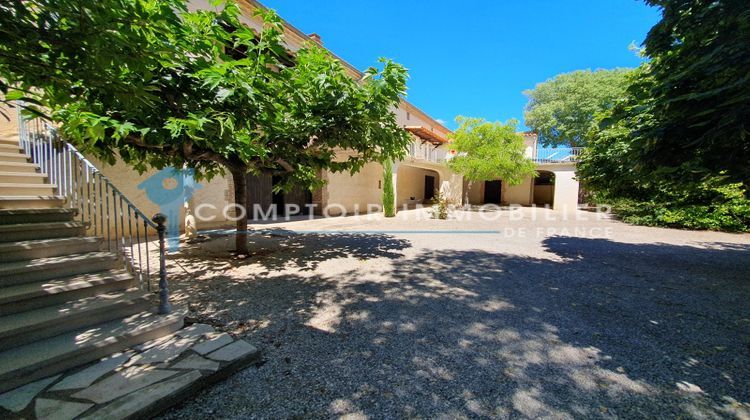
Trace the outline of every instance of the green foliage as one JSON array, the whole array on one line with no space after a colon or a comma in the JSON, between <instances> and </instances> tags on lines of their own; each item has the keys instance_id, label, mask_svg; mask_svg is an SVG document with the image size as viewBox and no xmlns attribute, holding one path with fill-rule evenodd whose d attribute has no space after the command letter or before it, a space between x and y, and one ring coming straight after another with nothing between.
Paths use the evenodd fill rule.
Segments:
<instances>
[{"instance_id":1,"label":"green foliage","mask_svg":"<svg viewBox=\"0 0 750 420\"><path fill-rule=\"evenodd\" d=\"M458 153L448 161L448 165L453 171L462 175L468 180L474 182L501 179L509 185L519 185L526 177L535 175L535 167L532 161L525 156L525 148L522 136L516 132L517 121L511 119L508 123L490 122L480 118L471 118L458 116L456 120L460 125L458 129L450 135L451 147Z\"/></svg>"},{"instance_id":2,"label":"green foliage","mask_svg":"<svg viewBox=\"0 0 750 420\"><path fill-rule=\"evenodd\" d=\"M662 18L649 32L644 44L646 53L651 60L647 73L651 82L648 87L650 113L654 120L635 133L641 163L646 171L669 169L674 171L674 176L696 179L725 172L729 182L741 182L750 188L750 70L750 2L738 0L647 0L648 4L662 8Z\"/></svg>"},{"instance_id":3,"label":"green foliage","mask_svg":"<svg viewBox=\"0 0 750 420\"><path fill-rule=\"evenodd\" d=\"M383 195L382 193L383 208L385 217L395 217L396 213L395 199L395 195L393 181L393 171L392 164L390 160L383 161Z\"/></svg>"},{"instance_id":4,"label":"green foliage","mask_svg":"<svg viewBox=\"0 0 750 420\"><path fill-rule=\"evenodd\" d=\"M704 184L698 187L698 192L713 198L705 199L696 204L694 197L689 196L675 197L670 200L665 200L663 196L655 200L641 201L625 198L617 198L601 201L611 205L614 210L625 222L644 225L691 229L702 229L741 232L750 231L750 201L745 196L745 191L740 183L728 184L721 181L719 185L710 185Z\"/></svg>"},{"instance_id":5,"label":"green foliage","mask_svg":"<svg viewBox=\"0 0 750 420\"><path fill-rule=\"evenodd\" d=\"M62 125L62 134L83 148L111 162L117 154L140 170L170 166L195 168L199 175L212 175L224 169L243 171L272 171L284 178L286 185L319 186L319 170L356 171L369 161L402 157L409 140L391 112L404 93L407 74L401 65L382 59L382 69L369 68L361 81L352 79L342 64L313 42L291 56L282 44L282 20L271 11L258 12L264 26L256 33L240 21L238 6L230 1L216 11L187 11L185 0L86 0L74 2L63 0L16 0L0 5L0 25L4 29L0 44L0 76L5 97L23 96ZM346 161L335 161L336 149L354 150Z\"/></svg>"},{"instance_id":6,"label":"green foliage","mask_svg":"<svg viewBox=\"0 0 750 420\"><path fill-rule=\"evenodd\" d=\"M628 221L642 224L701 229L744 231L750 228L748 190L750 186L750 145L747 125L750 120L750 35L750 3L734 1L706 1L648 0L649 4L662 6L662 20L650 31L645 43L645 51L651 60L629 75L626 96L613 107L598 115L598 124L588 132L588 147L579 161L577 175L586 188L615 203L615 209Z\"/></svg>"},{"instance_id":7,"label":"green foliage","mask_svg":"<svg viewBox=\"0 0 750 420\"><path fill-rule=\"evenodd\" d=\"M436 190L435 195L433 199L434 204L433 209L433 218L442 220L446 220L448 218L448 214L449 200L438 190Z\"/></svg>"},{"instance_id":8,"label":"green foliage","mask_svg":"<svg viewBox=\"0 0 750 420\"><path fill-rule=\"evenodd\" d=\"M595 115L612 107L623 95L627 86L627 77L630 69L616 69L612 70L581 70L558 75L551 79L539 84L533 89L523 92L529 99L525 114L525 124L538 133L540 141L546 145L585 146L587 134L595 122Z\"/></svg>"},{"instance_id":9,"label":"green foliage","mask_svg":"<svg viewBox=\"0 0 750 420\"><path fill-rule=\"evenodd\" d=\"M61 134L84 151L112 163L117 155L140 171L168 166L194 168L196 175L209 177L228 169L236 180L251 172L269 172L281 177L280 188L285 189L297 184L313 188L323 184L318 175L323 169L357 172L366 162L403 157L410 137L397 123L393 111L406 89L407 71L400 65L381 58L381 69L369 68L361 80L353 80L345 66L313 42L291 55L282 43L283 24L274 11L257 11L263 23L257 32L241 22L237 4L212 1L217 10L187 11L186 0L12 0L0 3L0 90L6 100L25 99L35 113L42 113L61 125ZM346 160L336 160L336 151L343 149L351 152ZM244 191L237 189L235 201L244 205Z\"/></svg>"}]
</instances>

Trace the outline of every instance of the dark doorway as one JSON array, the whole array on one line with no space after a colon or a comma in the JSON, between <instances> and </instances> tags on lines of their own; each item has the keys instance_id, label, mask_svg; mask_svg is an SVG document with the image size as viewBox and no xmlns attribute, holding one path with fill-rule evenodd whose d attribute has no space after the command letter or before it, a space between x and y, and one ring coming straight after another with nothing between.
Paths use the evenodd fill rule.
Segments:
<instances>
[{"instance_id":1,"label":"dark doorway","mask_svg":"<svg viewBox=\"0 0 750 420\"><path fill-rule=\"evenodd\" d=\"M484 203L491 204L501 204L501 191L502 185L500 180L496 180L494 181L485 181L484 198Z\"/></svg>"},{"instance_id":2,"label":"dark doorway","mask_svg":"<svg viewBox=\"0 0 750 420\"><path fill-rule=\"evenodd\" d=\"M312 203L312 194L309 190L299 187L295 187L286 193L275 193L272 188L279 182L279 178L269 174L249 175L247 177L247 205L248 215L249 219L254 220L256 214L254 206L256 205L260 207L257 214L258 216L265 215L270 215L274 212L268 213L271 206L275 206L275 213L277 217L286 216L286 205L298 205L300 210L289 215L307 215L311 211L310 207L305 205Z\"/></svg>"},{"instance_id":3,"label":"dark doorway","mask_svg":"<svg viewBox=\"0 0 750 420\"><path fill-rule=\"evenodd\" d=\"M426 174L424 184L424 199L425 201L433 199L435 195L435 177L427 175Z\"/></svg>"}]
</instances>

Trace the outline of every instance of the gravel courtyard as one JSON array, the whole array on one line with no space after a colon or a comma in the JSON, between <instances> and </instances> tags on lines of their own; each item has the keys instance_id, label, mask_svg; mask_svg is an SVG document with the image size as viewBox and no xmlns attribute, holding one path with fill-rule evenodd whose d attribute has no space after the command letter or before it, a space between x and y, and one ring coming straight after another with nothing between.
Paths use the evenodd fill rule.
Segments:
<instances>
[{"instance_id":1,"label":"gravel courtyard","mask_svg":"<svg viewBox=\"0 0 750 420\"><path fill-rule=\"evenodd\" d=\"M171 285L176 301L189 306L192 317L243 338L262 349L264 362L238 373L163 415L167 418L374 418L579 417L750 418L750 235L683 231L631 226L586 211L567 218L549 210L528 208L514 211L455 212L451 221L430 220L424 210L403 211L396 219L344 217L253 225L252 256L242 261L228 257L232 236L213 236L209 242L184 246L172 259Z\"/></svg>"}]
</instances>

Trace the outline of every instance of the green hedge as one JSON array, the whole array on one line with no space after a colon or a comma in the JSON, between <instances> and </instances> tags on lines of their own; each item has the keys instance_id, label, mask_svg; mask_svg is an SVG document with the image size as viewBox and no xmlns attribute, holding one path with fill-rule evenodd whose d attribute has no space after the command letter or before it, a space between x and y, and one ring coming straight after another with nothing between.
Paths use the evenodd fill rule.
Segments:
<instances>
[{"instance_id":1,"label":"green hedge","mask_svg":"<svg viewBox=\"0 0 750 420\"><path fill-rule=\"evenodd\" d=\"M611 205L614 212L625 222L641 225L702 230L713 230L735 232L750 232L750 201L746 197L740 184L729 184L706 189L712 195L711 199L696 203L686 199L640 201L622 198L599 201Z\"/></svg>"}]
</instances>

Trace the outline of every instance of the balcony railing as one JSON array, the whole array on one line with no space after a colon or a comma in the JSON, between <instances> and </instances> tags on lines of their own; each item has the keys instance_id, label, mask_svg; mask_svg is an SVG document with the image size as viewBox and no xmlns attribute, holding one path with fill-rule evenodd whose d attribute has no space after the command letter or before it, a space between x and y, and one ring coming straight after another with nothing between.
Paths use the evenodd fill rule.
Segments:
<instances>
[{"instance_id":1,"label":"balcony railing","mask_svg":"<svg viewBox=\"0 0 750 420\"><path fill-rule=\"evenodd\" d=\"M22 104L18 105L18 113L20 145L23 150L57 188L57 195L65 198L65 206L76 210L78 216L87 227L87 234L103 238L106 249L118 254L127 268L137 279L141 289L151 291L153 269L157 269L160 296L159 313L166 313L170 311L166 274L165 231L165 216L159 213L150 219L130 201L89 161L72 145L59 138L54 127L39 118L31 120L26 119L21 112ZM152 265L150 258L153 249L159 258ZM159 241L155 246L149 243L155 239Z\"/></svg>"},{"instance_id":2,"label":"balcony railing","mask_svg":"<svg viewBox=\"0 0 750 420\"><path fill-rule=\"evenodd\" d=\"M436 147L432 144L415 141L409 144L408 156L416 160L421 160L436 163L441 163L445 161L447 151L442 147Z\"/></svg>"},{"instance_id":3,"label":"balcony railing","mask_svg":"<svg viewBox=\"0 0 750 420\"><path fill-rule=\"evenodd\" d=\"M533 159L534 162L539 163L561 163L576 162L581 153L584 148L578 147L564 147L562 148L537 148L536 155Z\"/></svg>"}]
</instances>

